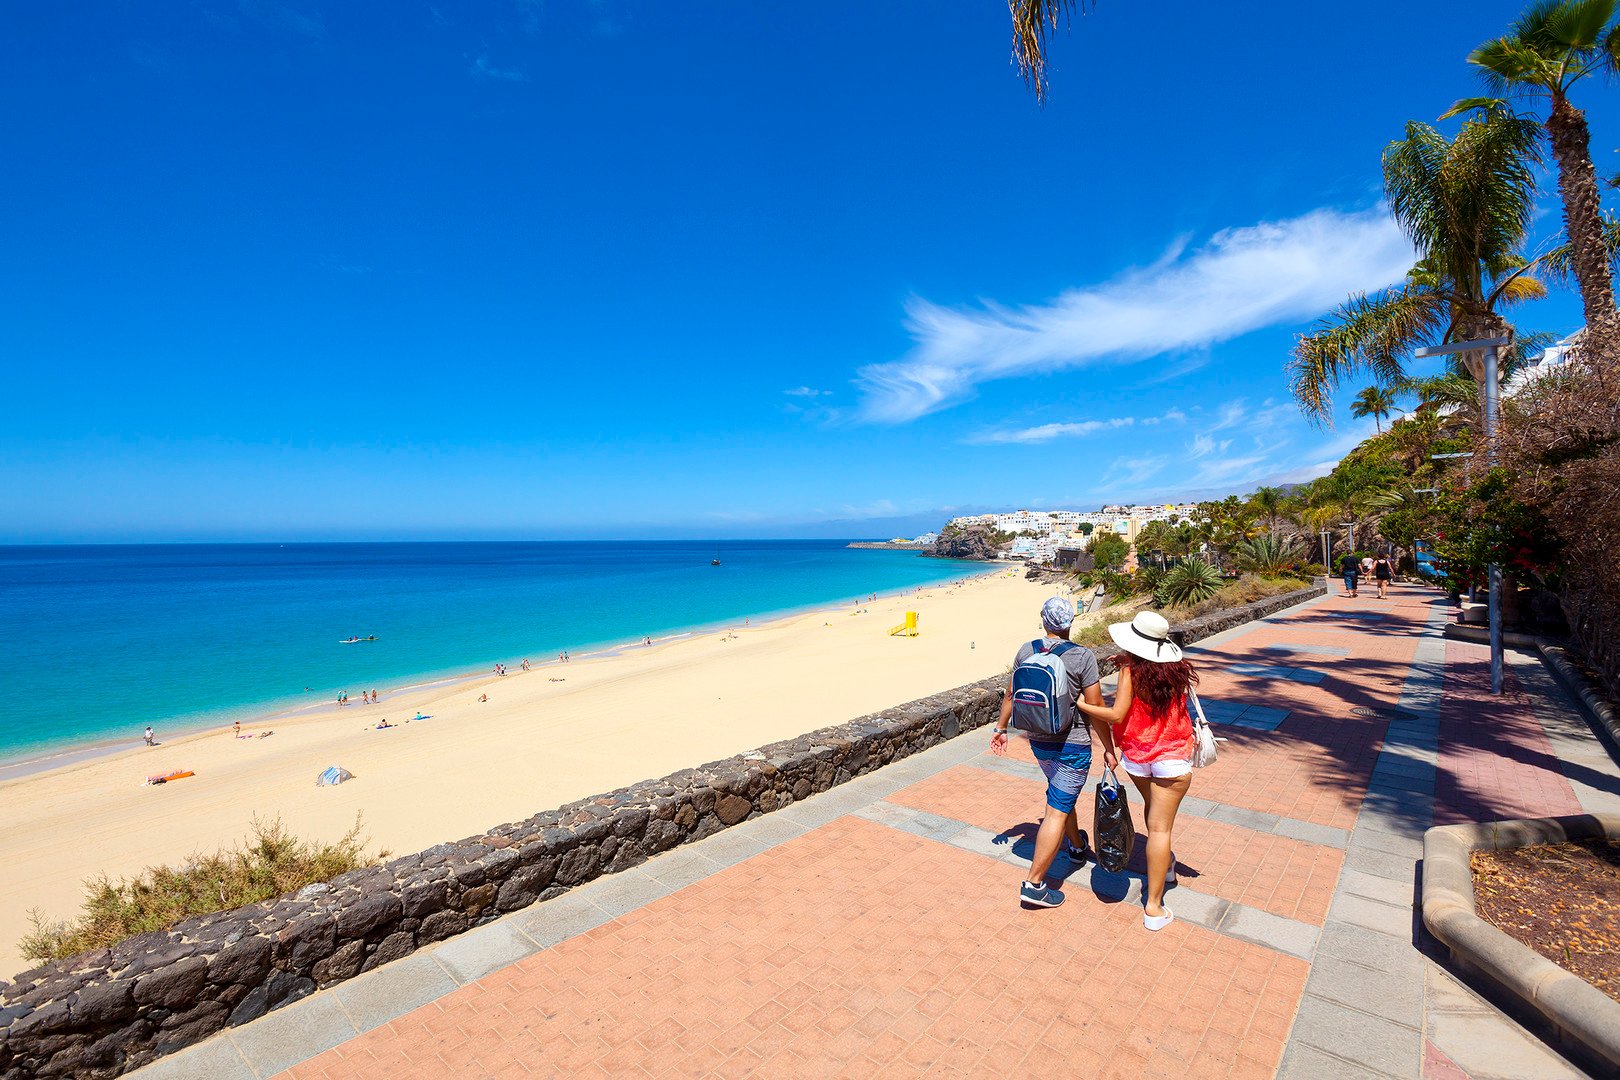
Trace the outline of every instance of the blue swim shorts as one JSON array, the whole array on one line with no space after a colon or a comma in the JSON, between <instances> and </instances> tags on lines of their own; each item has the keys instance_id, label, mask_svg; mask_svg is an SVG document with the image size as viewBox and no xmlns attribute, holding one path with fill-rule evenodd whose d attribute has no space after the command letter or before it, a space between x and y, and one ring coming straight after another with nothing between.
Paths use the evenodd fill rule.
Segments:
<instances>
[{"instance_id":1,"label":"blue swim shorts","mask_svg":"<svg viewBox=\"0 0 1620 1080\"><path fill-rule=\"evenodd\" d=\"M1046 802L1052 809L1065 813L1074 810L1080 792L1084 786L1089 772L1092 756L1090 746L1085 744L1071 745L1066 743L1046 742L1029 739L1029 745L1047 780Z\"/></svg>"}]
</instances>

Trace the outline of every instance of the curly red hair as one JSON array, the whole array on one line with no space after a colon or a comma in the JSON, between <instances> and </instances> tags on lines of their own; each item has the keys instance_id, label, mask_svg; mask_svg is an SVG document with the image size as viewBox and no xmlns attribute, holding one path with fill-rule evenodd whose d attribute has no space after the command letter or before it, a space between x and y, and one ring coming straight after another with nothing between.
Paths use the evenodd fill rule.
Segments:
<instances>
[{"instance_id":1,"label":"curly red hair","mask_svg":"<svg viewBox=\"0 0 1620 1080\"><path fill-rule=\"evenodd\" d=\"M1118 660L1130 667L1133 697L1142 699L1149 711L1155 714L1162 713L1183 700L1198 680L1198 674L1189 661L1184 658L1174 662L1155 662L1140 658L1128 653L1121 653Z\"/></svg>"}]
</instances>

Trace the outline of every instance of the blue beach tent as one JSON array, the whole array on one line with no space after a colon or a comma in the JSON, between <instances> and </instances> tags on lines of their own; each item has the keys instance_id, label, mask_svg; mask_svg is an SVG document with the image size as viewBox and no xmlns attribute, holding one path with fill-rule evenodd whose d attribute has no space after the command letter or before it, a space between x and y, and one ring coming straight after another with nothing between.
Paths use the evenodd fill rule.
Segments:
<instances>
[{"instance_id":1,"label":"blue beach tent","mask_svg":"<svg viewBox=\"0 0 1620 1080\"><path fill-rule=\"evenodd\" d=\"M318 786L335 786L352 778L352 774L347 770L337 766L332 766L320 774L317 780Z\"/></svg>"}]
</instances>

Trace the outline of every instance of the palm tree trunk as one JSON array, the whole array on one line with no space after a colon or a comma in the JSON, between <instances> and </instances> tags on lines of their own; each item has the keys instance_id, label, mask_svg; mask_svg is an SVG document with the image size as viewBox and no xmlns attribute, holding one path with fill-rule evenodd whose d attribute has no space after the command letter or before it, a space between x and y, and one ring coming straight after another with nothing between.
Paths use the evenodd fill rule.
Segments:
<instances>
[{"instance_id":1,"label":"palm tree trunk","mask_svg":"<svg viewBox=\"0 0 1620 1080\"><path fill-rule=\"evenodd\" d=\"M1553 153L1558 165L1558 188L1563 201L1566 231L1572 247L1572 268L1579 284L1587 327L1587 343L1594 357L1615 361L1620 340L1620 318L1617 314L1608 255L1601 238L1603 228L1595 169L1590 157L1588 124L1583 113L1560 96L1554 98L1552 111L1546 125Z\"/></svg>"}]
</instances>

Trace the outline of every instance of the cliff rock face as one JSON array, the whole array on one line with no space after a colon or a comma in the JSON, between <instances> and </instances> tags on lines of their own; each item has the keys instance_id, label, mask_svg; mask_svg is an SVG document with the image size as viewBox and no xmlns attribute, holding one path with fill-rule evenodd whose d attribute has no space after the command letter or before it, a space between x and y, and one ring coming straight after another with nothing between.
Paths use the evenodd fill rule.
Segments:
<instances>
[{"instance_id":1,"label":"cliff rock face","mask_svg":"<svg viewBox=\"0 0 1620 1080\"><path fill-rule=\"evenodd\" d=\"M973 525L964 528L948 527L942 531L932 547L924 552L924 556L989 561L997 556L1003 538L990 526Z\"/></svg>"}]
</instances>

